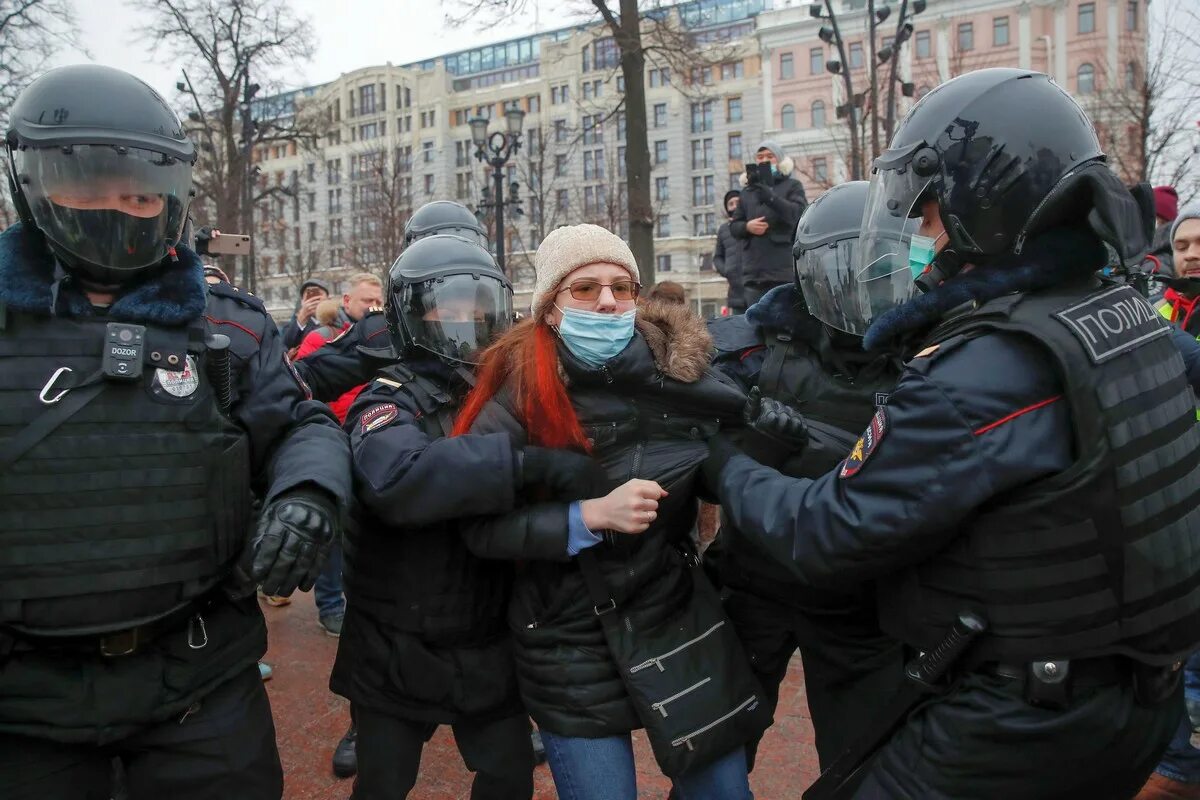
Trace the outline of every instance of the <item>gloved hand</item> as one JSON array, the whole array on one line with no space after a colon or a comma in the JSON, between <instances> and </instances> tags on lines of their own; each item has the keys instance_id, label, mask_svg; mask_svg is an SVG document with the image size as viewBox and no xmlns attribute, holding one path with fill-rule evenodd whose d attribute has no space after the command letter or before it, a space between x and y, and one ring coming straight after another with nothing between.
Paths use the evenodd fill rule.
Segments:
<instances>
[{"instance_id":1,"label":"gloved hand","mask_svg":"<svg viewBox=\"0 0 1200 800\"><path fill-rule=\"evenodd\" d=\"M724 433L719 433L708 439L709 451L709 456L702 465L702 469L705 480L711 492L719 494L720 484L720 476L727 462L734 456L744 454Z\"/></svg>"},{"instance_id":2,"label":"gloved hand","mask_svg":"<svg viewBox=\"0 0 1200 800\"><path fill-rule=\"evenodd\" d=\"M517 452L517 489L539 486L547 488L555 499L569 501L593 498L601 491L605 477L598 463L591 457L568 450L553 449L534 446L527 446Z\"/></svg>"},{"instance_id":3,"label":"gloved hand","mask_svg":"<svg viewBox=\"0 0 1200 800\"><path fill-rule=\"evenodd\" d=\"M280 496L265 508L250 548L252 563L250 574L267 595L288 596L298 588L303 591L311 589L335 539L341 535L341 524L336 504L318 489L297 488Z\"/></svg>"},{"instance_id":4,"label":"gloved hand","mask_svg":"<svg viewBox=\"0 0 1200 800\"><path fill-rule=\"evenodd\" d=\"M756 385L751 391L743 411L744 421L750 428L795 450L802 450L807 446L809 438L806 421L799 412L787 405L771 398L764 398Z\"/></svg>"}]
</instances>

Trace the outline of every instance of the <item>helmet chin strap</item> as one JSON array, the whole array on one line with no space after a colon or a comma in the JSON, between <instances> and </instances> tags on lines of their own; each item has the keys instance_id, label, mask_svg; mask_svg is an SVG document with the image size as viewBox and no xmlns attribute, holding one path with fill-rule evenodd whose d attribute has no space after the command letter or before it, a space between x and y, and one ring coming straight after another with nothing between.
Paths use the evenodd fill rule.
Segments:
<instances>
[{"instance_id":1,"label":"helmet chin strap","mask_svg":"<svg viewBox=\"0 0 1200 800\"><path fill-rule=\"evenodd\" d=\"M918 288L923 293L928 293L947 280L956 276L965 265L963 259L957 251L948 246L938 253L925 271L914 280Z\"/></svg>"}]
</instances>

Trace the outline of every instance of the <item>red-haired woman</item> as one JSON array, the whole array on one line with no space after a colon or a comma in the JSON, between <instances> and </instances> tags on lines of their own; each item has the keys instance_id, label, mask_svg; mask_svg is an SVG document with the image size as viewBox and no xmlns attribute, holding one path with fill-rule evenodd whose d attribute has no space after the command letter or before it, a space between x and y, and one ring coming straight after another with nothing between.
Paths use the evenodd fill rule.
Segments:
<instances>
[{"instance_id":1,"label":"red-haired woman","mask_svg":"<svg viewBox=\"0 0 1200 800\"><path fill-rule=\"evenodd\" d=\"M622 612L646 628L677 613L691 598L693 578L676 548L687 541L696 519L698 471L708 452L706 440L726 418L740 422L746 396L708 371L711 341L702 322L684 307L651 303L636 308L639 272L629 247L617 236L595 225L560 227L545 238L535 257L536 282L532 317L504 335L484 356L478 383L457 419L456 433L509 432L517 446L528 444L592 453L608 480L598 497L569 504L530 502L511 514L479 520L465 537L478 555L522 560L509 612L522 699L541 730L559 796L571 800L623 800L637 798L630 731L644 727L623 683L576 556L585 549ZM734 743L729 752L679 778L675 785L683 800L750 798L743 747ZM714 721L729 710L712 708Z\"/></svg>"}]
</instances>

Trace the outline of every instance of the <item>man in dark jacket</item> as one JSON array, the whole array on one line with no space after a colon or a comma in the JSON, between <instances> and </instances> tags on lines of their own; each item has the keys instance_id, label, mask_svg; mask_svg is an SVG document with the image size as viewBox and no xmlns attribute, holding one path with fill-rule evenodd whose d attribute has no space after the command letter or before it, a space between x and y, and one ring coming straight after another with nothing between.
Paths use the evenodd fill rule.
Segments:
<instances>
[{"instance_id":1,"label":"man in dark jacket","mask_svg":"<svg viewBox=\"0 0 1200 800\"><path fill-rule=\"evenodd\" d=\"M743 248L741 263L744 287L744 297L747 307L754 304L773 287L790 283L792 279L791 249L795 228L806 205L804 186L793 176L794 162L784 155L782 148L774 141L765 141L755 150L756 165L747 169L747 176L753 176L754 180L743 177L744 187L741 192L740 201L729 224L733 237L741 241ZM769 165L770 177L757 168L761 165Z\"/></svg>"},{"instance_id":2,"label":"man in dark jacket","mask_svg":"<svg viewBox=\"0 0 1200 800\"><path fill-rule=\"evenodd\" d=\"M317 304L331 296L330 288L325 282L315 279L310 279L301 284L300 291L300 301L291 320L282 327L280 332L284 346L289 350L299 347L305 336L320 327L315 315Z\"/></svg>"},{"instance_id":3,"label":"man in dark jacket","mask_svg":"<svg viewBox=\"0 0 1200 800\"><path fill-rule=\"evenodd\" d=\"M256 582L275 595L310 586L339 527L349 494L349 446L326 409L311 399L285 357L276 327L259 301L223 283L206 285L199 257L179 244L190 193L194 149L168 105L147 85L126 73L93 64L54 69L25 89L12 108L7 140L13 200L22 220L0 237L0 402L6 411L0 433L0 782L5 798L107 798L114 756L122 761L131 798L280 800L283 782L269 706L256 663L266 650L266 625L253 593ZM261 523L253 525L252 500L264 502Z\"/></svg>"},{"instance_id":4,"label":"man in dark jacket","mask_svg":"<svg viewBox=\"0 0 1200 800\"><path fill-rule=\"evenodd\" d=\"M717 240L713 256L713 264L718 273L725 277L729 286L727 304L731 315L743 314L747 307L745 303L742 265L745 243L736 239L731 232L730 221L725 221L717 231ZM731 190L724 195L723 206L727 216L731 221L740 202L741 191Z\"/></svg>"},{"instance_id":5,"label":"man in dark jacket","mask_svg":"<svg viewBox=\"0 0 1200 800\"><path fill-rule=\"evenodd\" d=\"M742 317L715 320L709 324L717 351L714 367L737 381L748 392L757 387L763 395L804 410L809 435L806 447L794 450L779 440L747 432L743 447L761 463L773 465L789 476L817 478L837 465L895 385L901 370L900 359L887 353L864 353L861 338L871 317L887 308L862 308L857 291L831 296L829 277L849 271L867 197L867 182L844 183L826 192L805 210L796 235L796 283L773 289ZM799 649L804 665L806 694L821 767L827 767L855 735L868 728L901 680L904 654L900 643L880 631L872 585L815 588L798 583L787 569L727 520L705 559L714 563L728 596L726 606L773 708L792 656ZM748 765L753 768L756 746L747 747ZM834 282L834 292L853 284Z\"/></svg>"},{"instance_id":6,"label":"man in dark jacket","mask_svg":"<svg viewBox=\"0 0 1200 800\"><path fill-rule=\"evenodd\" d=\"M476 775L472 797L520 800L531 798L533 759L529 723L518 698L505 615L512 579L511 564L474 557L460 539L459 526L466 517L510 511L520 488L534 485L567 492L592 470L589 458L532 447L514 451L507 434L450 436L454 416L472 379L470 366L492 336L512 323L511 286L484 249L456 235L438 234L411 244L392 269L386 311L393 349L404 360L384 369L358 397L348 417L360 518L347 532L345 549L346 617L331 681L332 690L350 699L357 728L358 775L353 794L355 800L393 800L407 796L416 782L423 744L440 724L450 724L466 764Z\"/></svg>"},{"instance_id":7,"label":"man in dark jacket","mask_svg":"<svg viewBox=\"0 0 1200 800\"><path fill-rule=\"evenodd\" d=\"M1106 163L1091 122L1075 101L1044 75L1014 68L973 71L939 86L911 111L876 165L855 264L841 279L874 296L905 297L915 282L926 292L874 320L864 339L867 347L898 346L912 354L896 387L837 469L814 480L788 478L715 442L711 469L730 517L807 584L835 586L876 579L882 629L916 651L931 653L904 698L909 705L878 721L885 741L869 763L858 797L1130 797L1142 786L1177 728L1182 711L1179 663L1200 644L1200 554L1197 550L1200 440L1192 393L1168 326L1133 288L1096 279L1114 247L1127 265L1146 252L1140 209Z\"/></svg>"}]
</instances>

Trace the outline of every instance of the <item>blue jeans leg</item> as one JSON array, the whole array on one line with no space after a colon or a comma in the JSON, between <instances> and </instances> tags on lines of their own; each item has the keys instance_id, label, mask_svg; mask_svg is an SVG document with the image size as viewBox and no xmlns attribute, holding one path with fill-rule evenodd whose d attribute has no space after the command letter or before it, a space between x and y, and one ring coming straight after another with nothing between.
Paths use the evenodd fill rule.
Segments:
<instances>
[{"instance_id":1,"label":"blue jeans leg","mask_svg":"<svg viewBox=\"0 0 1200 800\"><path fill-rule=\"evenodd\" d=\"M553 734L543 728L541 734L548 761L560 800L636 800L637 796L635 767L630 735L596 738L566 737Z\"/></svg>"},{"instance_id":2,"label":"blue jeans leg","mask_svg":"<svg viewBox=\"0 0 1200 800\"><path fill-rule=\"evenodd\" d=\"M753 800L748 781L745 751L744 747L738 747L700 771L691 773L675 781L675 788L680 800Z\"/></svg>"},{"instance_id":3,"label":"blue jeans leg","mask_svg":"<svg viewBox=\"0 0 1200 800\"><path fill-rule=\"evenodd\" d=\"M331 615L344 613L345 603L343 593L342 570L342 554L341 543L335 540L332 547L327 561L314 583L313 591L319 618Z\"/></svg>"}]
</instances>

